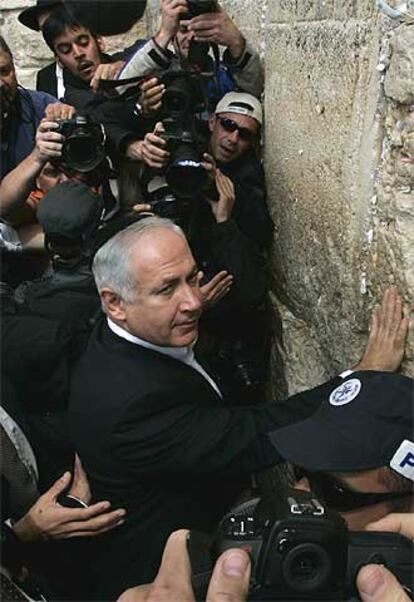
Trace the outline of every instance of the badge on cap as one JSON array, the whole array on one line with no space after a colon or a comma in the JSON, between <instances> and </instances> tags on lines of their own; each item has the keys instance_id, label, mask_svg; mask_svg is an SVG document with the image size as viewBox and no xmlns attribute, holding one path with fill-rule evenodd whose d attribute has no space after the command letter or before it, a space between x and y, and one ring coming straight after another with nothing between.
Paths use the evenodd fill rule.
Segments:
<instances>
[{"instance_id":1,"label":"badge on cap","mask_svg":"<svg viewBox=\"0 0 414 602\"><path fill-rule=\"evenodd\" d=\"M390 462L390 467L397 472L408 479L414 482L414 442L408 440L404 440L394 455Z\"/></svg>"},{"instance_id":2,"label":"badge on cap","mask_svg":"<svg viewBox=\"0 0 414 602\"><path fill-rule=\"evenodd\" d=\"M362 384L359 379L354 378L344 382L333 391L331 393L329 399L329 403L334 406L340 406L348 404L356 398L361 390Z\"/></svg>"}]
</instances>

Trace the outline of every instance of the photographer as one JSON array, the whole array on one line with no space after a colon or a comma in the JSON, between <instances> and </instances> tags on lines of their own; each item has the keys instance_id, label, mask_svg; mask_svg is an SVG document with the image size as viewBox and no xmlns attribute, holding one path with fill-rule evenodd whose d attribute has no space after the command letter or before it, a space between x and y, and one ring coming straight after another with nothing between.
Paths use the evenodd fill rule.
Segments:
<instances>
[{"instance_id":1,"label":"photographer","mask_svg":"<svg viewBox=\"0 0 414 602\"><path fill-rule=\"evenodd\" d=\"M42 20L42 31L44 40L55 56L57 64L61 67L62 71L57 78L55 65L50 65L39 71L37 78L37 89L49 92L75 106L79 111L83 111L98 102L102 102L104 98L97 98L95 92L100 77L110 79L117 73L127 59L144 42L139 40L130 47L113 55L104 54L105 46L104 38L77 22L67 10L63 4L55 3L48 12L46 19ZM19 18L28 27L33 26L32 19L26 20L24 15L30 11L33 15L33 7L22 12Z\"/></svg>"},{"instance_id":2,"label":"photographer","mask_svg":"<svg viewBox=\"0 0 414 602\"><path fill-rule=\"evenodd\" d=\"M12 54L4 38L0 35L0 71L1 115L0 123L1 141L0 178L2 179L30 154L35 144L35 132L44 114L47 105L58 102L56 98L43 92L28 90L18 85Z\"/></svg>"},{"instance_id":3,"label":"photographer","mask_svg":"<svg viewBox=\"0 0 414 602\"><path fill-rule=\"evenodd\" d=\"M237 88L258 96L263 92L263 71L258 54L251 47L224 9L214 1L206 7L206 2L179 0L161 0L161 25L157 34L136 52L119 74L120 79L149 74L170 68L181 57L191 63L189 56L191 41L204 44L215 44L225 47L223 58L216 64L210 56L206 56L203 71L214 72L214 79L207 84L207 93L210 107L213 108L224 94ZM161 100L164 86L156 84L158 80L154 79L143 85L144 97L148 96L150 100L147 110L151 113L157 110L157 102ZM174 46L175 53L168 48L172 42Z\"/></svg>"}]
</instances>

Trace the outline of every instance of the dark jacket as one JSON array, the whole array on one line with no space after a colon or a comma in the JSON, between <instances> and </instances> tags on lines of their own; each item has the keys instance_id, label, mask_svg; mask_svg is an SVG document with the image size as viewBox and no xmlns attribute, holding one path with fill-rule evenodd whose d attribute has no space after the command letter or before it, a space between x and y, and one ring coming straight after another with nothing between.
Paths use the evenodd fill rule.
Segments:
<instances>
[{"instance_id":1,"label":"dark jacket","mask_svg":"<svg viewBox=\"0 0 414 602\"><path fill-rule=\"evenodd\" d=\"M87 552L90 564L90 584L94 591L85 591L89 597L101 600L113 599L127 587L152 580L157 570L165 540L171 531L184 527L210 532L229 507L249 474L281 461L280 455L265 436L269 431L309 415L318 407L323 393L318 389L286 402L242 409L226 405L209 384L197 371L179 361L131 343L113 334L104 321L97 326L73 376L70 396L69 419L73 439L91 483L95 498L110 500L114 507L125 507L128 513L126 523L104 536L88 543Z\"/></svg>"}]
</instances>

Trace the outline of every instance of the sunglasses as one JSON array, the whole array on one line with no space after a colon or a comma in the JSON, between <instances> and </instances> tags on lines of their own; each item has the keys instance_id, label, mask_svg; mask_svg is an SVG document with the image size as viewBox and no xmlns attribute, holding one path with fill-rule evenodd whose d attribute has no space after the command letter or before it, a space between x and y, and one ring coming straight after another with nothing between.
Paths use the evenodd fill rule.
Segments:
<instances>
[{"instance_id":1,"label":"sunglasses","mask_svg":"<svg viewBox=\"0 0 414 602\"><path fill-rule=\"evenodd\" d=\"M409 492L370 493L360 492L350 489L333 476L322 473L305 471L301 469L295 468L295 476L298 481L304 477L308 479L311 491L324 502L328 508L340 512L346 512L407 496L413 493Z\"/></svg>"},{"instance_id":2,"label":"sunglasses","mask_svg":"<svg viewBox=\"0 0 414 602\"><path fill-rule=\"evenodd\" d=\"M240 127L233 119L227 118L218 117L218 120L222 128L227 132L232 133L237 130L239 135L240 139L246 142L252 141L257 134L248 128L244 127Z\"/></svg>"}]
</instances>

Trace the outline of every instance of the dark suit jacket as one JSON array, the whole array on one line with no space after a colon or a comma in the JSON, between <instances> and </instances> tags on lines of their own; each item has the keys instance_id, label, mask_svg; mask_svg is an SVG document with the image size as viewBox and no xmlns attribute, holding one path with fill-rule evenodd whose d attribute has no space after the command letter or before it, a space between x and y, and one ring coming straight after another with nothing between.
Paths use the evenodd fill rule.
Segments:
<instances>
[{"instance_id":1,"label":"dark suit jacket","mask_svg":"<svg viewBox=\"0 0 414 602\"><path fill-rule=\"evenodd\" d=\"M209 532L228 509L249 473L282 461L280 455L266 437L269 431L311 414L321 402L323 392L318 389L289 402L274 403L264 406L243 408L228 406L197 371L177 360L129 342L113 334L104 321L99 323L75 372L72 383L69 411L69 421L74 442L91 482L91 488L97 500L111 500L113 507L125 507L128 512L127 523L102 537L87 542L91 570L90 579L96 590L89 597L102 600L111 599L130 586L152 580L158 567L164 543L171 530L185 527Z\"/></svg>"}]
</instances>

